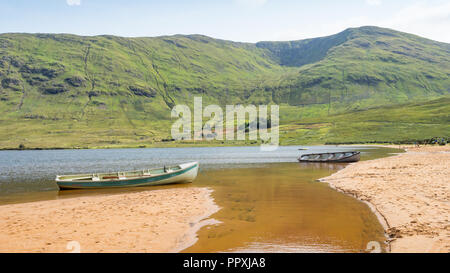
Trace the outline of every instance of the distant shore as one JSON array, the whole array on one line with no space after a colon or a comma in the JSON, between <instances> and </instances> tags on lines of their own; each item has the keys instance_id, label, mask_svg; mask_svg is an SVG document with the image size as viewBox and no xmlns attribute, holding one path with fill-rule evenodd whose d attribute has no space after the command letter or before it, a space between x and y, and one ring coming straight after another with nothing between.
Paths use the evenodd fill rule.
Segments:
<instances>
[{"instance_id":1,"label":"distant shore","mask_svg":"<svg viewBox=\"0 0 450 273\"><path fill-rule=\"evenodd\" d=\"M169 142L167 143L161 142L149 145L136 145L114 146L100 146L78 147L32 147L16 148L6 147L0 148L0 151L16 151L39 150L82 150L105 149L134 149L157 148L185 148L208 147L229 147L252 146L260 146L262 143L248 143L242 142L230 143L210 142L204 141L206 142L190 143L173 143ZM314 144L290 144L286 145L280 144L279 147L290 146L300 146L298 147L308 146L365 146L386 147L397 148L400 146L409 146L404 144L396 145L385 143L374 144L372 143L348 144L320 144L316 143Z\"/></svg>"},{"instance_id":2,"label":"distant shore","mask_svg":"<svg viewBox=\"0 0 450 273\"><path fill-rule=\"evenodd\" d=\"M246 142L238 143L228 143L210 142L206 142L190 143L183 143L161 142L153 144L141 145L125 145L103 146L98 146L76 147L30 147L18 148L6 147L0 148L0 151L15 151L38 150L82 150L105 149L134 149L157 148L180 148L187 147L185 148L206 147L227 147L250 146L258 146L262 144L258 143L244 143ZM296 146L302 146L300 145L293 145ZM293 146L292 144L288 146Z\"/></svg>"},{"instance_id":3,"label":"distant shore","mask_svg":"<svg viewBox=\"0 0 450 273\"><path fill-rule=\"evenodd\" d=\"M194 244L197 239L196 233L202 226L216 223L213 219L207 218L218 210L211 196L211 190L204 188L183 188L153 190L130 193L96 196L91 196L6 205L0 206L0 252L69 252L79 244L80 252L178 252Z\"/></svg>"},{"instance_id":4,"label":"distant shore","mask_svg":"<svg viewBox=\"0 0 450 273\"><path fill-rule=\"evenodd\" d=\"M407 152L391 157L355 163L340 171L328 177L320 180L328 183L336 189L353 196L362 201L368 202L375 212L381 216L390 242L390 251L394 253L403 252L419 253L424 252L450 252L450 224L449 220L450 210L450 195L450 146L429 146L417 147L403 145Z\"/></svg>"}]
</instances>

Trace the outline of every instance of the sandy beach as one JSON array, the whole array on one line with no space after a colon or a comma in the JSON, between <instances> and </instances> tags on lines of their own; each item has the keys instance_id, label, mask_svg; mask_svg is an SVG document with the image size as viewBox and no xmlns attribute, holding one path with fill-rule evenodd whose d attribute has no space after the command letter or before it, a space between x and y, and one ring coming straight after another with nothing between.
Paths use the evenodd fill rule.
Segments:
<instances>
[{"instance_id":1,"label":"sandy beach","mask_svg":"<svg viewBox=\"0 0 450 273\"><path fill-rule=\"evenodd\" d=\"M408 147L405 153L391 157L355 163L329 177L320 180L337 189L369 203L381 218L390 239L390 251L394 253L411 252L415 253L430 252L450 252L450 164L450 146L434 147Z\"/></svg>"},{"instance_id":2,"label":"sandy beach","mask_svg":"<svg viewBox=\"0 0 450 273\"><path fill-rule=\"evenodd\" d=\"M207 218L218 210L210 194L211 190L204 188L176 188L120 194L70 198L0 206L0 252L69 252L73 251L88 252L177 252L193 244L196 240L196 233L199 228L208 224L214 224L215 220Z\"/></svg>"}]
</instances>

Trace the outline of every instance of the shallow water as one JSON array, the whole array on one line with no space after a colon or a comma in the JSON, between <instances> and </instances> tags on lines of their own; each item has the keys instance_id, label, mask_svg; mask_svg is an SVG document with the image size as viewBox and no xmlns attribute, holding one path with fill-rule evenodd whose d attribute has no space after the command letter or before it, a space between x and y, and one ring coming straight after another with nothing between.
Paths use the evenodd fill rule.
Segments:
<instances>
[{"instance_id":1,"label":"shallow water","mask_svg":"<svg viewBox=\"0 0 450 273\"><path fill-rule=\"evenodd\" d=\"M231 252L235 251L244 252L260 251L277 252L335 252L364 251L368 242L373 241L384 242L384 232L376 217L365 204L332 189L326 184L315 180L329 175L345 165L319 164L275 163L274 164L251 166L244 168L205 171L196 181L196 185L212 186L216 202L222 209L212 217L217 220L222 221L220 225L204 228L198 233L199 241L185 252Z\"/></svg>"},{"instance_id":2,"label":"shallow water","mask_svg":"<svg viewBox=\"0 0 450 273\"><path fill-rule=\"evenodd\" d=\"M382 148L315 146L306 151L299 151L297 147L282 147L274 152L260 152L259 147L160 148L152 149L74 150L38 151L0 151L0 204L103 194L115 194L130 191L156 190L161 188L204 186L212 188L215 201L222 209L212 216L222 224L202 228L198 234L200 240L185 252L218 252L229 251L262 252L320 252L363 251L369 241L384 241L384 232L376 217L366 205L353 198L332 189L326 184L315 181L347 166L343 164L305 163L300 164L295 162L300 154L328 151L361 150L363 160L384 156L399 150ZM58 192L54 180L55 174L100 172L140 169L176 164L190 161L199 161L201 167L199 175L193 184L182 185L88 191L84 190Z\"/></svg>"}]
</instances>

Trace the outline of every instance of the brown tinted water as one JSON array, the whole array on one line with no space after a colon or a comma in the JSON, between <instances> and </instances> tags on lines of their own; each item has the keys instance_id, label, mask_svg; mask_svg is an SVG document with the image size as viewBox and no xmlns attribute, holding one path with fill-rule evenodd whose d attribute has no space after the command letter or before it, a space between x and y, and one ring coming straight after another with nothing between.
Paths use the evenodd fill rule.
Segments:
<instances>
[{"instance_id":1,"label":"brown tinted water","mask_svg":"<svg viewBox=\"0 0 450 273\"><path fill-rule=\"evenodd\" d=\"M212 185L214 199L222 209L212 217L222 223L204 228L198 234L199 241L184 252L217 252L240 251L296 252L360 252L365 250L368 242L373 241L383 242L385 238L383 229L378 220L367 205L332 189L326 184L315 181L329 175L346 165L326 164L313 164L279 163L238 168L206 171L199 176L195 185Z\"/></svg>"}]
</instances>

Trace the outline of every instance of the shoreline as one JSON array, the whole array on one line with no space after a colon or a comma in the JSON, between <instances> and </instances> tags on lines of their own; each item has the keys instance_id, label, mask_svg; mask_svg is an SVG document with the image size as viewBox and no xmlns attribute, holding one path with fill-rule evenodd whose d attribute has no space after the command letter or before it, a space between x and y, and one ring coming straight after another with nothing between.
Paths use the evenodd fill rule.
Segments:
<instances>
[{"instance_id":1,"label":"shoreline","mask_svg":"<svg viewBox=\"0 0 450 273\"><path fill-rule=\"evenodd\" d=\"M376 215L385 230L387 240L388 252L397 253L410 252L414 253L429 252L450 252L450 237L448 216L450 211L448 203L449 185L448 177L450 176L446 162L450 162L450 146L428 146L418 147L404 145L407 152L389 157L354 163L328 177L319 180L328 183L332 188L349 195L367 204ZM384 146L392 148L395 146Z\"/></svg>"},{"instance_id":2,"label":"shoreline","mask_svg":"<svg viewBox=\"0 0 450 273\"><path fill-rule=\"evenodd\" d=\"M161 148L191 148L218 147L248 147L252 146L256 147L261 145L261 143L234 143L230 144L216 143L200 142L196 144L190 143L169 143L159 142L159 143L148 145L141 145L119 146L103 146L81 147L26 147L21 149L9 147L11 148L4 147L0 148L0 151L42 151L65 150L98 150L121 149L138 149ZM327 146L334 146L332 147L341 146L347 147L356 146L366 146L396 148L399 146L411 146L411 144L404 144L396 145L392 144L385 142L387 143L372 144L374 143L348 144L319 144L315 143L309 144L293 144L283 145L281 144L278 146L283 147L295 146L302 147Z\"/></svg>"},{"instance_id":3,"label":"shoreline","mask_svg":"<svg viewBox=\"0 0 450 273\"><path fill-rule=\"evenodd\" d=\"M212 225L220 224L221 222L213 218L208 218L221 209L215 202L212 196L213 189L206 189L205 195L207 197L204 205L205 205L207 209L204 213L193 218L193 219L189 224L190 228L186 231L183 237L186 240L182 241L177 245L172 248L170 252L173 253L178 253L188 248L196 243L198 239L197 233L202 227Z\"/></svg>"},{"instance_id":4,"label":"shoreline","mask_svg":"<svg viewBox=\"0 0 450 273\"><path fill-rule=\"evenodd\" d=\"M112 252L178 252L194 244L197 240L197 231L203 226L216 224L217 221L209 217L219 210L211 195L212 190L208 188L189 187L185 188L166 189L110 195L90 196L3 205L0 206L0 227L3 231L0 235L0 252L10 252L14 253L29 252L59 253L70 252L69 243L74 241L79 244L81 252L91 253Z\"/></svg>"},{"instance_id":5,"label":"shoreline","mask_svg":"<svg viewBox=\"0 0 450 273\"><path fill-rule=\"evenodd\" d=\"M387 252L391 252L391 243L390 245L391 240L388 235L387 231L390 227L388 222L384 215L376 208L376 206L369 202L365 200L360 199L351 192L338 188L328 181L326 179L329 177L325 177L318 180L318 181L323 183L327 183L332 189L344 194L348 195L363 203L367 205L377 218L379 223L380 223L384 230L386 240L382 243L385 243L387 250Z\"/></svg>"}]
</instances>

